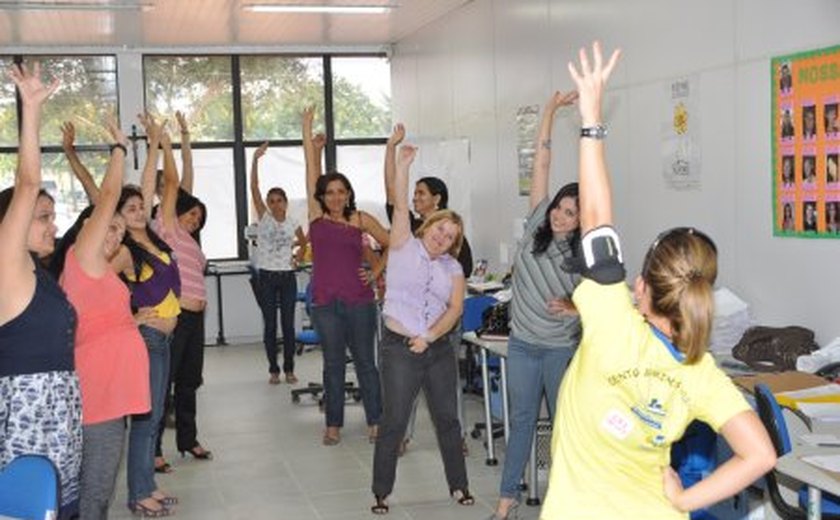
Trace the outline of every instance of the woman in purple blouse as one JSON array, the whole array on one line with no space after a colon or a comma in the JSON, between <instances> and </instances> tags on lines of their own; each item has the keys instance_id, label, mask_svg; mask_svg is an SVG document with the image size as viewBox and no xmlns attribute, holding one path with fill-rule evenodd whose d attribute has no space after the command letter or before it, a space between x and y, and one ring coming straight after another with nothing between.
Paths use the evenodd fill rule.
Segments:
<instances>
[{"instance_id":1,"label":"woman in purple blouse","mask_svg":"<svg viewBox=\"0 0 840 520\"><path fill-rule=\"evenodd\" d=\"M393 489L399 448L418 392L423 389L436 431L450 493L462 505L472 505L474 500L469 491L456 403L457 381L455 354L449 335L462 314L465 285L463 270L456 259L463 240L463 224L460 216L449 210L440 210L430 215L413 236L411 231L408 202L408 170L416 154L415 147L405 145L400 150L397 163L393 220L390 235L384 311L384 324L380 358L383 404L383 412L375 448L372 491L375 497L375 504L371 509L374 514L386 514L389 509L386 499Z\"/></svg>"}]
</instances>

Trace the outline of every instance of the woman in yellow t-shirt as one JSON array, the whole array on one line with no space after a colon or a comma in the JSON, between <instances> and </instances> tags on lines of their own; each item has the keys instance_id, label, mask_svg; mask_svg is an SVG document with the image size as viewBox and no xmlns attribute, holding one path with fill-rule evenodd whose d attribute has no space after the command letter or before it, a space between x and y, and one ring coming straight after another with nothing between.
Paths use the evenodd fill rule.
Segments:
<instances>
[{"instance_id":1,"label":"woman in yellow t-shirt","mask_svg":"<svg viewBox=\"0 0 840 520\"><path fill-rule=\"evenodd\" d=\"M585 279L573 293L573 301L581 316L583 335L576 355L566 373L558 400L552 443L552 467L546 500L541 519L611 518L688 519L688 513L737 493L774 466L776 456L764 427L729 378L718 369L706 349L713 318L713 285L717 272L717 251L710 238L692 228L676 228L661 234L648 251L642 272L635 282L636 308L627 289L618 236L612 226L611 190L604 157L605 126L601 123L601 100L606 82L618 59L618 50L606 61L597 42L593 45L592 62L581 48L579 65L568 65L578 89L582 126L579 153L581 241L580 269ZM735 456L697 484L684 490L676 473L669 467L671 446L694 419L702 420L724 436Z\"/></svg>"}]
</instances>

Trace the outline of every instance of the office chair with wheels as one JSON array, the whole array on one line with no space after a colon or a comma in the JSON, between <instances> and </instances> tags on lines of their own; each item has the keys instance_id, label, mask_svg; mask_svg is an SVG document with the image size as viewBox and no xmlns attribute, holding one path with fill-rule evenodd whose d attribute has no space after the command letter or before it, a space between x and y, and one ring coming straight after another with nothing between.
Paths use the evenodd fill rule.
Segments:
<instances>
[{"instance_id":1,"label":"office chair with wheels","mask_svg":"<svg viewBox=\"0 0 840 520\"><path fill-rule=\"evenodd\" d=\"M22 455L11 461L0 473L0 515L8 517L32 520L54 520L57 516L59 497L59 479L57 470L51 461L46 457L38 455Z\"/></svg>"},{"instance_id":2,"label":"office chair with wheels","mask_svg":"<svg viewBox=\"0 0 840 520\"><path fill-rule=\"evenodd\" d=\"M757 409L761 420L767 430L779 458L791 451L792 447L782 409L769 387L764 384L757 384L754 389ZM766 486L774 509L783 520L805 520L808 500L807 486L802 486L799 490L798 497L799 507L788 504L781 495L775 470L772 470L765 475ZM823 493L821 505L823 519L840 520L840 497Z\"/></svg>"},{"instance_id":3,"label":"office chair with wheels","mask_svg":"<svg viewBox=\"0 0 840 520\"><path fill-rule=\"evenodd\" d=\"M324 388L322 383L310 382L305 386L300 388L291 389L291 398L293 403L299 403L302 395L309 395L318 400L319 407L323 407L323 398ZM304 328L296 334L297 351L298 355L302 354L305 347L309 345L319 345L320 341L317 332L313 327ZM356 402L361 401L361 393L360 388L351 381L346 381L344 390L346 398L351 398ZM305 310L311 324L312 295L312 285L310 281L303 292L304 306ZM348 364L351 360L348 356Z\"/></svg>"}]
</instances>

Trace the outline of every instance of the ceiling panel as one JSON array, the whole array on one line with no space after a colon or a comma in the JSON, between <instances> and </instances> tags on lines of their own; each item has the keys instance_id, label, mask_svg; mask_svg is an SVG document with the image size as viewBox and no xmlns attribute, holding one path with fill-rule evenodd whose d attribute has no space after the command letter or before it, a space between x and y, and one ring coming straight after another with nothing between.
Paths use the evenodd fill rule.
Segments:
<instances>
[{"instance_id":1,"label":"ceiling panel","mask_svg":"<svg viewBox=\"0 0 840 520\"><path fill-rule=\"evenodd\" d=\"M166 47L179 46L327 46L382 45L397 41L472 0L0 0L0 43L13 46L51 46L55 45L90 46ZM257 2L281 4L390 5L394 8L386 14L321 14L259 13L243 9L244 5Z\"/></svg>"}]
</instances>

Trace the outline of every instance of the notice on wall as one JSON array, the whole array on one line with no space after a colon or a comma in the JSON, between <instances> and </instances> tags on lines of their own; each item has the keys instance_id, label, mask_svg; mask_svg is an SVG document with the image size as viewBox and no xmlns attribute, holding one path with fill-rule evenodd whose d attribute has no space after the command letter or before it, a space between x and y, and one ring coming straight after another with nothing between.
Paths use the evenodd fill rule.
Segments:
<instances>
[{"instance_id":1,"label":"notice on wall","mask_svg":"<svg viewBox=\"0 0 840 520\"><path fill-rule=\"evenodd\" d=\"M838 180L838 157L840 153L840 119L837 114L840 100L840 46L833 47L773 58L771 62L771 95L773 216L774 235L783 237L840 238L840 184Z\"/></svg>"},{"instance_id":2,"label":"notice on wall","mask_svg":"<svg viewBox=\"0 0 840 520\"><path fill-rule=\"evenodd\" d=\"M665 95L668 101L661 129L661 152L663 176L667 186L675 190L696 190L701 188L701 149L699 144L698 95L698 83L695 79L683 78L667 83Z\"/></svg>"},{"instance_id":3,"label":"notice on wall","mask_svg":"<svg viewBox=\"0 0 840 520\"><path fill-rule=\"evenodd\" d=\"M530 194L533 166L536 152L535 147L535 143L539 118L539 105L531 105L518 108L516 114L517 142L518 172L518 182L519 194L526 196Z\"/></svg>"}]
</instances>

